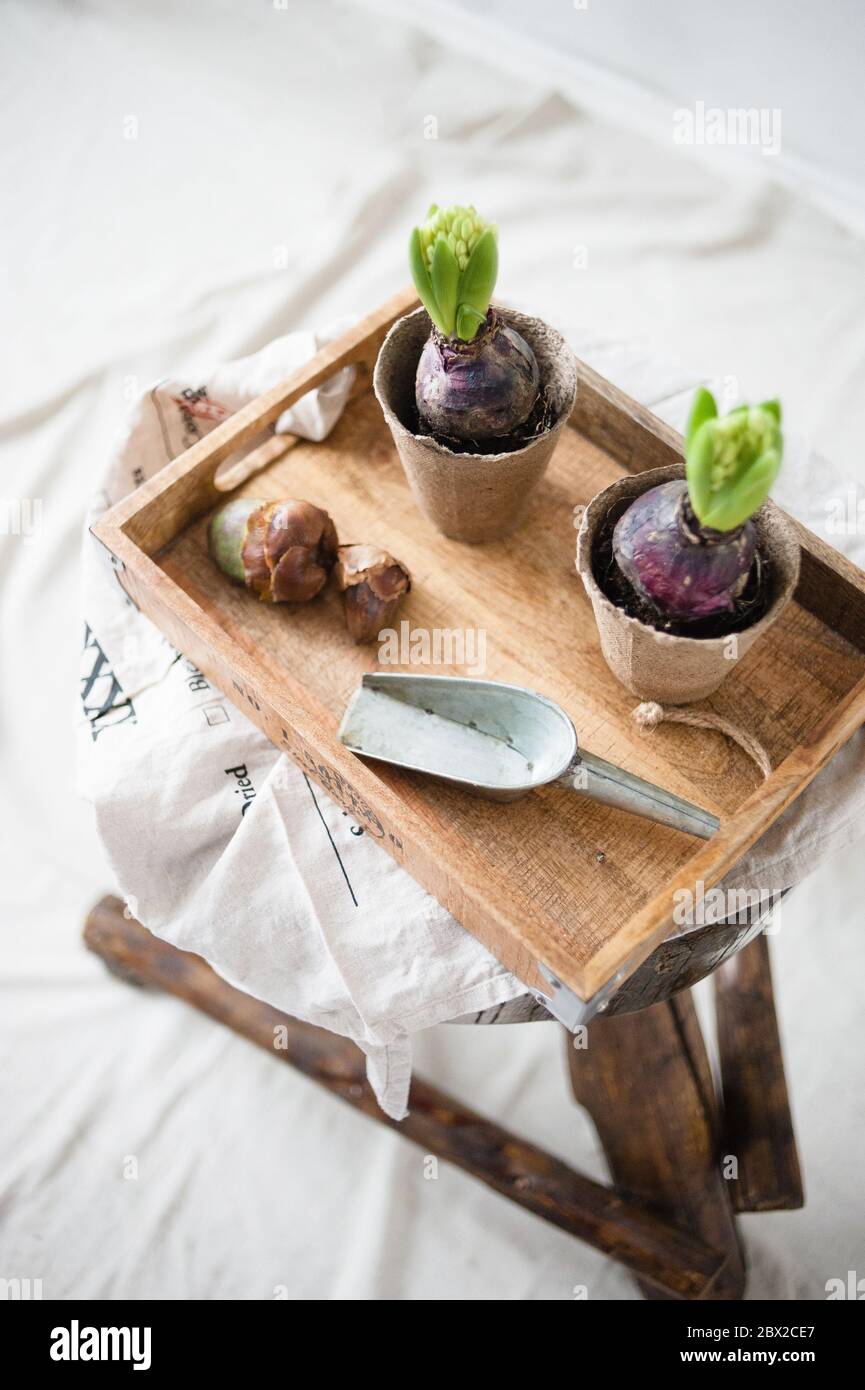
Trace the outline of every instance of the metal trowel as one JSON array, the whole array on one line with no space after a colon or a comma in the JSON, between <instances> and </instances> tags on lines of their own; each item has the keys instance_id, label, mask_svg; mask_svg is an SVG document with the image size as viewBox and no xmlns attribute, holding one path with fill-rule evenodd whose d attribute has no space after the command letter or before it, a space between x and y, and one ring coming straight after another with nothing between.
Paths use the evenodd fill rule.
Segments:
<instances>
[{"instance_id":1,"label":"metal trowel","mask_svg":"<svg viewBox=\"0 0 865 1390\"><path fill-rule=\"evenodd\" d=\"M707 811L578 747L576 728L562 707L537 693L515 685L457 677L374 673L364 675L344 714L338 737L351 751L402 768L424 773L481 797L503 802L514 800L547 783L565 786L587 797L702 838L710 838L720 825L718 819Z\"/></svg>"}]
</instances>

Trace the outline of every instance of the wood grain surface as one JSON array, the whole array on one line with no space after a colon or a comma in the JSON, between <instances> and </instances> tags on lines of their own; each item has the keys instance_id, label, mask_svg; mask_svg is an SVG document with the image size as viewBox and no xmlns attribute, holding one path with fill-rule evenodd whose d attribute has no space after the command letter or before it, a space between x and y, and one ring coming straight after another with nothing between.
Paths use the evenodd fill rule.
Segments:
<instances>
[{"instance_id":1,"label":"wood grain surface","mask_svg":"<svg viewBox=\"0 0 865 1390\"><path fill-rule=\"evenodd\" d=\"M568 1063L574 1097L592 1116L617 1188L632 1198L650 1202L654 1209L686 1227L726 1255L725 1264L711 1291L712 1300L736 1300L743 1296L746 1269L733 1214L733 1183L724 1180L719 1164L719 1114L709 1062L691 994L689 990L664 1003L622 1017L593 1019L588 1026L587 1046L576 1050L570 1037L566 1038ZM652 1299L669 1297L669 1293L642 1285L645 1297Z\"/></svg>"},{"instance_id":2,"label":"wood grain surface","mask_svg":"<svg viewBox=\"0 0 865 1390\"><path fill-rule=\"evenodd\" d=\"M737 1160L737 1179L731 1183L735 1208L741 1212L799 1209L805 1201L797 1147L794 1134L773 991L768 939L762 935L722 964L713 977L724 1113L724 1152Z\"/></svg>"}]
</instances>

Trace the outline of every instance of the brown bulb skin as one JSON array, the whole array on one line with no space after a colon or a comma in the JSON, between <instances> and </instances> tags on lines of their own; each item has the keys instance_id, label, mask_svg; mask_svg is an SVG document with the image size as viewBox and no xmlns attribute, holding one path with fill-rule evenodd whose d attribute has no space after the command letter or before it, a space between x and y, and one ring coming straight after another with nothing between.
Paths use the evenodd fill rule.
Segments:
<instances>
[{"instance_id":1,"label":"brown bulb skin","mask_svg":"<svg viewBox=\"0 0 865 1390\"><path fill-rule=\"evenodd\" d=\"M406 567L387 552L376 546L364 544L352 544L339 547L334 573L337 585L343 595L347 628L356 643L374 642L382 628L390 627L402 600L411 588L411 577Z\"/></svg>"},{"instance_id":2,"label":"brown bulb skin","mask_svg":"<svg viewBox=\"0 0 865 1390\"><path fill-rule=\"evenodd\" d=\"M334 523L327 512L304 500L289 499L268 503L234 499L216 513L209 526L209 545L211 556L223 571L238 582L243 582L264 602L308 602L323 589L336 561L338 540Z\"/></svg>"}]
</instances>

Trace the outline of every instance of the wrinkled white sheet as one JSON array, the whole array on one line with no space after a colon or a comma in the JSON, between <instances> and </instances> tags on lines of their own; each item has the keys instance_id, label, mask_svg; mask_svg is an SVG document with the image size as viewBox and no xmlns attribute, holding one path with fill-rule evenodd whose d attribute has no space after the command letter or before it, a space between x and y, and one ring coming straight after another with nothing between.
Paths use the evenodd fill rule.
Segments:
<instances>
[{"instance_id":1,"label":"wrinkled white sheet","mask_svg":"<svg viewBox=\"0 0 865 1390\"><path fill-rule=\"evenodd\" d=\"M0 805L0 950L1 1276L43 1278L46 1297L268 1298L567 1299L584 1283L591 1299L634 1297L629 1280L616 1267L442 1165L437 1181L425 1181L421 1152L321 1095L307 1082L171 1000L130 993L80 949L80 924L89 903L112 884L85 810L75 798L72 696L79 668L78 536L85 503L129 402L143 382L252 351L280 333L369 308L403 282L405 228L431 198L471 198L504 228L501 295L560 324L582 354L630 388L649 359L689 364L656 388L660 408L696 375L736 376L743 395L783 395L789 427L853 476L859 460L865 327L865 263L861 243L787 192L751 179L735 186L678 151L610 130L534 79L521 84L346 6L241 7L193 5L6 5L3 74L5 237L7 353L1 385L2 495L42 499L41 530L31 538L0 536L1 736L4 796ZM785 907L775 957L790 1076L809 1197L804 1212L745 1219L753 1298L823 1297L825 1280L865 1266L861 1178L862 856L855 846L822 867ZM558 1029L533 1024L519 1029L435 1029L415 1048L418 1069L597 1176L604 1168L587 1119L568 1102ZM781 499L824 535L830 499L818 478L811 493ZM438 114L438 140L423 139L428 115Z\"/></svg>"}]
</instances>

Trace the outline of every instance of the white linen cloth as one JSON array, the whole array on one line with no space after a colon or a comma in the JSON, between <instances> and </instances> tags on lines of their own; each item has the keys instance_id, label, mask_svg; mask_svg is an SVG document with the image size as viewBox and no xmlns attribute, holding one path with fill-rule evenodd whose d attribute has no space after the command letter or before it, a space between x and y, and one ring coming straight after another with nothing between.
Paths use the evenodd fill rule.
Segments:
<instances>
[{"instance_id":1,"label":"white linen cloth","mask_svg":"<svg viewBox=\"0 0 865 1390\"><path fill-rule=\"evenodd\" d=\"M98 829L131 913L174 946L203 955L226 980L290 1014L352 1038L366 1052L368 1077L385 1112L403 1118L411 1075L410 1032L501 1004L526 991L523 986L239 711L132 606L88 535L85 539L84 600L87 640L83 655L80 741L84 791L95 806ZM295 333L276 340L259 353L207 374L203 383L164 382L145 393L136 407L87 524L238 407L289 375L333 334ZM280 416L276 430L321 441L341 414L353 374L347 368Z\"/></svg>"}]
</instances>

